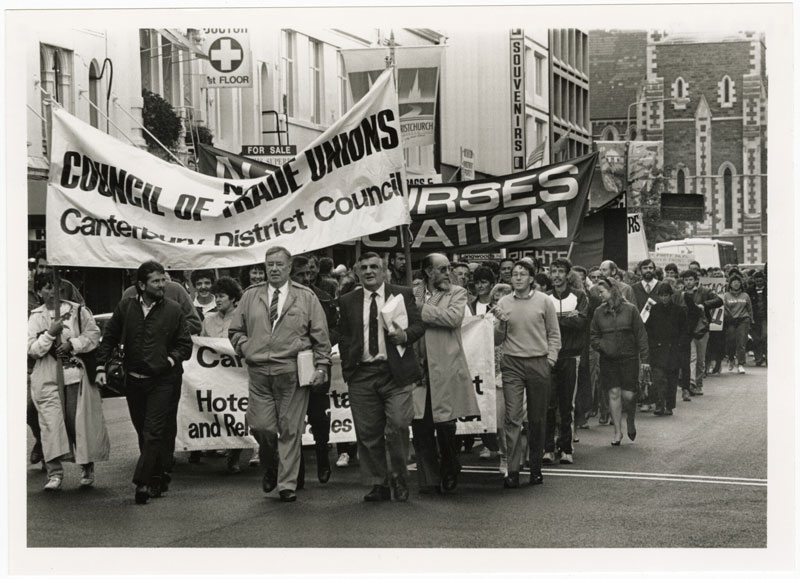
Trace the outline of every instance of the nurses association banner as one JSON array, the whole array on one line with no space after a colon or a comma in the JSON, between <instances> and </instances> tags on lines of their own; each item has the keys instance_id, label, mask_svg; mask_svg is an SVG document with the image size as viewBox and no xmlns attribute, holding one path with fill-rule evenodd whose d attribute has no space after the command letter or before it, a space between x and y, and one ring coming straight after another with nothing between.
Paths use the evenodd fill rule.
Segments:
<instances>
[{"instance_id":1,"label":"nurses association banner","mask_svg":"<svg viewBox=\"0 0 800 579\"><path fill-rule=\"evenodd\" d=\"M435 110L443 50L443 46L397 46L394 50L397 72L398 96L403 147L416 147L434 144ZM386 59L390 53L389 48L365 48L341 50L354 102L364 96L375 81L386 70Z\"/></svg>"},{"instance_id":2,"label":"nurses association banner","mask_svg":"<svg viewBox=\"0 0 800 579\"><path fill-rule=\"evenodd\" d=\"M235 354L229 341L224 338L193 337L193 357L184 364L183 383L178 415L178 431L175 448L184 451L235 448L257 448L257 443L249 433L245 417L248 403L248 376L246 362ZM457 434L477 434L496 431L496 400L493 343L493 325L490 319L472 317L466 319L462 329L462 339L482 416L462 419L457 422ZM331 374L330 403L331 430L330 443L356 441L347 385L342 379L339 359L335 356ZM303 445L314 444L310 426L307 422L303 438Z\"/></svg>"},{"instance_id":3,"label":"nurses association banner","mask_svg":"<svg viewBox=\"0 0 800 579\"><path fill-rule=\"evenodd\" d=\"M153 258L169 269L226 268L262 261L267 246L280 244L296 255L411 222L404 190L405 175L397 100L392 73L387 70L373 85L368 94L301 153L272 174L252 179L228 179L200 174L162 160L97 130L61 109L53 110L53 141L47 203L47 258L55 265L133 268Z\"/></svg>"},{"instance_id":4,"label":"nurses association banner","mask_svg":"<svg viewBox=\"0 0 800 579\"><path fill-rule=\"evenodd\" d=\"M582 224L588 201L589 188L597 158L597 152L574 159L505 176L465 182L409 187L409 199L411 214L412 249L423 251L487 252L505 248L510 249L535 247L540 249L569 246ZM388 250L400 246L397 231L385 231L361 239L366 246Z\"/></svg>"}]
</instances>

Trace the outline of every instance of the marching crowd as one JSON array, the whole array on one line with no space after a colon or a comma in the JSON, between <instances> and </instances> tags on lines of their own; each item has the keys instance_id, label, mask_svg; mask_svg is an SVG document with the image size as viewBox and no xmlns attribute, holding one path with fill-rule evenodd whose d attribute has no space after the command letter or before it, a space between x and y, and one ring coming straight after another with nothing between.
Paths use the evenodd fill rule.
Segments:
<instances>
[{"instance_id":1,"label":"marching crowd","mask_svg":"<svg viewBox=\"0 0 800 579\"><path fill-rule=\"evenodd\" d=\"M675 413L678 395L687 403L703 395L704 379L721 372L722 359L727 357L729 372L746 373L747 352L753 350L756 366L767 363L767 270L743 270L733 267L703 269L695 261L682 273L673 263L660 269L648 258L626 272L609 260L588 269L560 257L545 268L533 257L476 263L452 262L444 253L425 256L408 287L404 254L361 253L352 269L313 255L294 256L277 245L267 250L264 263L241 268L239 280L207 270L191 271L191 285L153 260L141 264L102 333L75 286L62 278L56 285L44 252L38 253L28 293L28 424L36 441L29 459L47 471L46 491L62 488L65 461L80 465L80 486L87 489L95 484L94 463L108 459L110 448L99 389L113 382L125 395L140 452L133 476L135 503L142 504L167 492L172 481L183 363L192 355L191 335L226 337L247 366L249 395L246 420L259 448L250 463L263 468L262 489L268 494L277 488L280 501L294 502L306 479L301 439L307 419L313 433L318 481L329 481L330 383L333 346L338 347L343 379L347 383L357 443L337 445L338 467L358 458L368 502L409 500L409 426L411 430L419 494L455 492L461 468L459 453L470 450L476 437L456 435L456 420L481 414L461 337L461 325L469 315L493 320L498 432L482 435L481 459L499 458L504 488L519 488L521 470L528 465L531 485L543 484L542 464L574 464L576 435L596 415L601 425L613 424L612 446L636 440L636 411L667 417ZM241 449L225 450L228 473L240 472ZM719 278L726 290L720 295L699 283L701 277ZM722 330L712 323L713 310L724 307ZM188 461L200 461L202 453L192 452Z\"/></svg>"}]
</instances>

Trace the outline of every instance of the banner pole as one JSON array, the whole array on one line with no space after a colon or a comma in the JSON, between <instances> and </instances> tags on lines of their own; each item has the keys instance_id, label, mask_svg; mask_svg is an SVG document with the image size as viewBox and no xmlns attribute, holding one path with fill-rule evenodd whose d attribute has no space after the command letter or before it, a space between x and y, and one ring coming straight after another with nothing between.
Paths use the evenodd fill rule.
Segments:
<instances>
[{"instance_id":1,"label":"banner pole","mask_svg":"<svg viewBox=\"0 0 800 579\"><path fill-rule=\"evenodd\" d=\"M62 362L60 357L56 355L56 379L63 416L66 416L65 389L63 367ZM53 321L61 318L60 278L56 266L52 266L52 282L55 301L55 305ZM55 339L55 347L62 345L62 335L60 332ZM45 303L45 311L47 311L47 307Z\"/></svg>"},{"instance_id":2,"label":"banner pole","mask_svg":"<svg viewBox=\"0 0 800 579\"><path fill-rule=\"evenodd\" d=\"M145 127L134 117L120 105L115 101L115 105L132 120L143 130L155 140L159 146L160 146L179 164L186 169L186 166L164 145Z\"/></svg>"}]
</instances>

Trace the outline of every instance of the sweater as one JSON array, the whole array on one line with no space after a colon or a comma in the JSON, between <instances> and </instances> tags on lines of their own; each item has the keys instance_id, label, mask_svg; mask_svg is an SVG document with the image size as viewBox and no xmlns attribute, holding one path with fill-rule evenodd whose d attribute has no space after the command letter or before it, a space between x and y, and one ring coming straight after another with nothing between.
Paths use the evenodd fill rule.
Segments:
<instances>
[{"instance_id":1,"label":"sweater","mask_svg":"<svg viewBox=\"0 0 800 579\"><path fill-rule=\"evenodd\" d=\"M520 357L538 357L545 356L554 363L557 361L561 343L561 336L555 306L546 294L533 290L527 297L520 298L513 294L505 296L499 300L497 307L501 311L509 313L508 322L497 321L495 329L496 343L503 342L505 355Z\"/></svg>"},{"instance_id":2,"label":"sweater","mask_svg":"<svg viewBox=\"0 0 800 579\"><path fill-rule=\"evenodd\" d=\"M752 323L753 317L752 306L750 297L745 291L741 290L735 293L729 290L725 293L723 298L725 309L725 317L729 319L736 319L749 318Z\"/></svg>"}]
</instances>

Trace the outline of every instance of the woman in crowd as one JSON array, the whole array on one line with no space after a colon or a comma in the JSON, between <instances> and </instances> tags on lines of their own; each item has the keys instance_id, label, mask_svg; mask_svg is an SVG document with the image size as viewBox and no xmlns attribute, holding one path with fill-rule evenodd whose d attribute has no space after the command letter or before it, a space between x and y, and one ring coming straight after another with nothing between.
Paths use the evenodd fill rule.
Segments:
<instances>
[{"instance_id":1,"label":"woman in crowd","mask_svg":"<svg viewBox=\"0 0 800 579\"><path fill-rule=\"evenodd\" d=\"M493 311L497 320L495 324L495 343L503 343L504 355L501 362L505 403L505 417L504 424L508 461L508 472L504 481L504 488L518 488L523 449L522 435L523 405L526 398L529 429L530 485L542 484L543 480L541 468L545 434L546 416L552 369L555 365L561 344L559 327L555 307L547 295L533 288L535 268L527 262L520 260L513 267L511 280L514 293L500 299Z\"/></svg>"},{"instance_id":2,"label":"woman in crowd","mask_svg":"<svg viewBox=\"0 0 800 579\"><path fill-rule=\"evenodd\" d=\"M256 263L256 264L245 266L240 269L240 279L241 287L245 289L252 285L262 282L266 279L266 271L264 263Z\"/></svg>"},{"instance_id":3,"label":"woman in crowd","mask_svg":"<svg viewBox=\"0 0 800 579\"><path fill-rule=\"evenodd\" d=\"M737 273L733 273L728 279L728 289L723 296L724 308L724 324L726 339L726 347L729 364L728 371L733 372L735 364L734 357L738 365L738 373L745 374L746 348L749 330L753 319L752 303L749 295L744 291L742 277Z\"/></svg>"},{"instance_id":4,"label":"woman in crowd","mask_svg":"<svg viewBox=\"0 0 800 579\"><path fill-rule=\"evenodd\" d=\"M600 379L602 386L608 393L610 411L615 431L612 446L620 446L622 438L621 420L623 401L626 408L628 437L632 442L636 437L635 418L636 398L640 365L643 373L649 373L648 338L637 307L623 299L616 282L608 278L600 278L597 284L603 303L595 311L592 319L590 333L591 347L600 353Z\"/></svg>"},{"instance_id":5,"label":"woman in crowd","mask_svg":"<svg viewBox=\"0 0 800 579\"><path fill-rule=\"evenodd\" d=\"M56 312L56 295L50 274L40 273L34 277L34 288L44 304L33 310L28 323L28 356L36 360L31 375L31 396L38 413L44 458L48 480L43 490L54 491L61 489L64 475L62 461L75 462L81 466L80 487L87 488L95 483L94 463L108 459L110 445L103 414L101 397L97 387L88 375L86 365L80 356L91 352L97 347L101 334L90 311L77 303L61 300Z\"/></svg>"},{"instance_id":6,"label":"woman in crowd","mask_svg":"<svg viewBox=\"0 0 800 579\"><path fill-rule=\"evenodd\" d=\"M657 303L652 306L646 325L652 374L653 397L656 403L655 416L671 416L676 405L676 397L679 374L681 367L681 347L688 342L687 314L681 297L679 302L674 299L673 279L657 285L655 292Z\"/></svg>"},{"instance_id":7,"label":"woman in crowd","mask_svg":"<svg viewBox=\"0 0 800 579\"><path fill-rule=\"evenodd\" d=\"M478 266L473 273L473 281L476 293L476 297L469 301L469 305L472 315L481 315L486 314L491 307L491 301L490 294L495 282L495 276L490 268L483 266Z\"/></svg>"}]
</instances>

